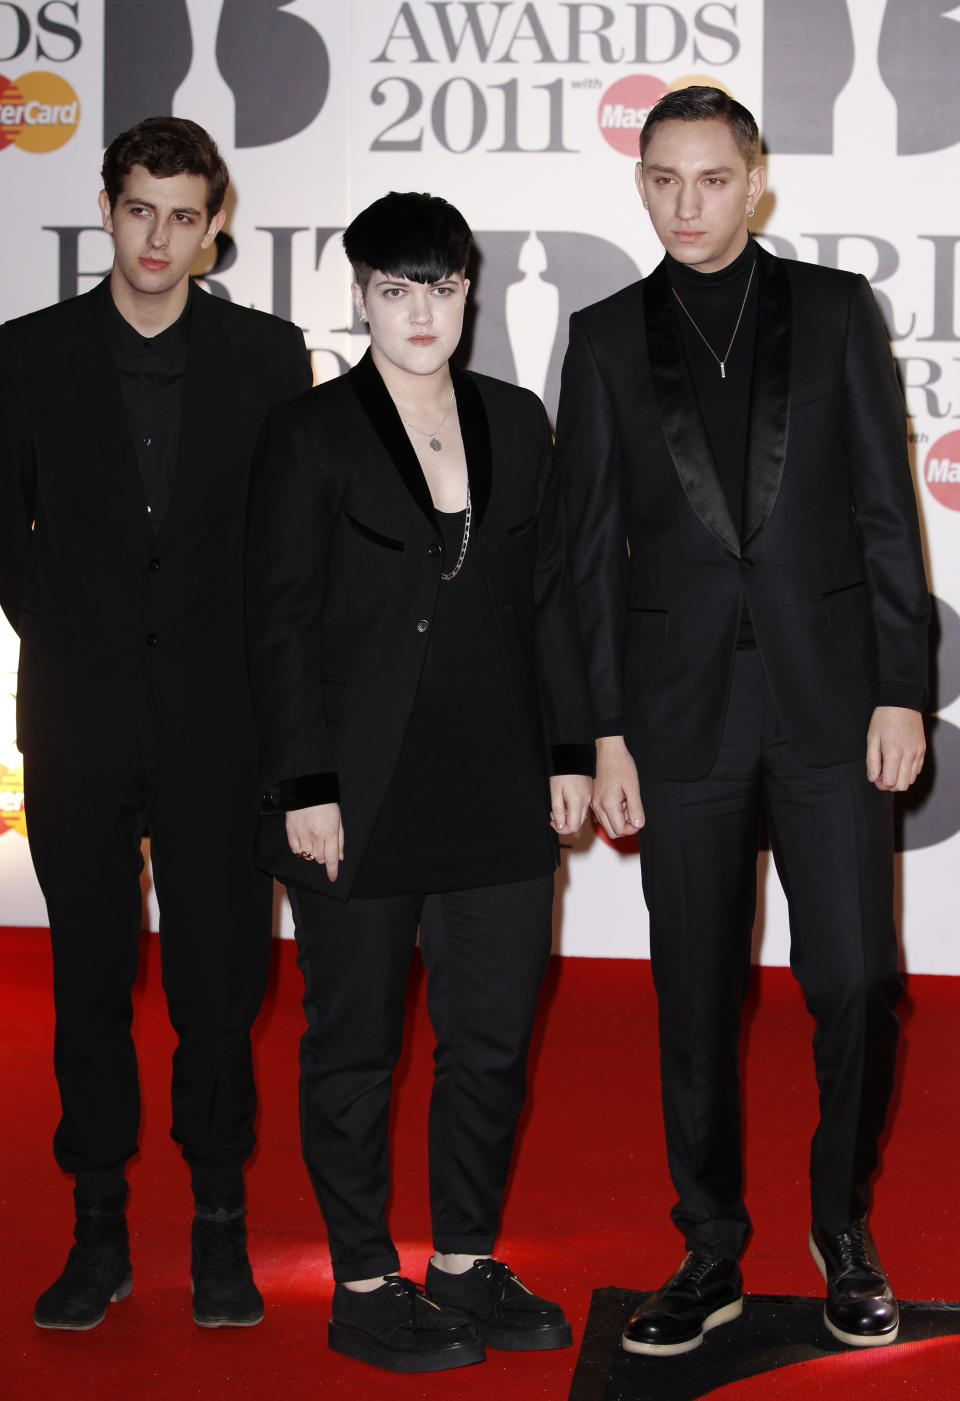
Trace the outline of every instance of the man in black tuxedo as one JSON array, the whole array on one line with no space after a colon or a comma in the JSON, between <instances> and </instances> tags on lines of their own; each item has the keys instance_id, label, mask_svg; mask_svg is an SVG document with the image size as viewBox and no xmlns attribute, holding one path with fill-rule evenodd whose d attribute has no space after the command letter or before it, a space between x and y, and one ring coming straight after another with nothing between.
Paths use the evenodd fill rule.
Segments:
<instances>
[{"instance_id":1,"label":"man in black tuxedo","mask_svg":"<svg viewBox=\"0 0 960 1401\"><path fill-rule=\"evenodd\" d=\"M148 827L158 899L164 988L178 1043L173 1059L172 1132L190 1167L195 1204L191 1264L195 1321L202 1326L254 1324L264 1315L246 1255L242 1165L253 1149L256 1101L248 1033L262 1002L271 945L271 882L251 864L256 805L255 734L245 672L242 564L248 463L267 409L310 386L309 363L301 333L290 324L195 291L188 271L222 226L228 173L211 137L193 122L153 117L120 135L105 152L100 208L116 250L111 275L92 292L9 323L0 330L0 410L5 442L0 479L0 602L21 639L17 712L30 850L47 905L52 937L56 1023L54 1059L63 1113L53 1141L56 1161L75 1177L76 1237L63 1273L38 1300L33 1318L40 1327L86 1329L100 1323L108 1302L130 1293L125 1164L137 1150L139 1092L131 1023L141 915L141 836Z\"/></svg>"},{"instance_id":2,"label":"man in black tuxedo","mask_svg":"<svg viewBox=\"0 0 960 1401\"><path fill-rule=\"evenodd\" d=\"M742 1305L740 1257L750 1226L742 1198L738 1046L740 1010L748 979L761 805L790 909L793 968L817 1025L813 1046L822 1114L812 1145L812 1252L828 1283L825 1323L835 1336L852 1346L889 1343L897 1336L898 1309L867 1229L868 1188L893 1081L900 983L893 912L892 793L909 787L922 766L928 602L905 438L905 413L881 319L864 278L772 257L749 238L747 222L764 188L756 123L743 107L715 88L695 87L666 95L651 111L642 133L637 185L667 255L650 276L572 318L558 423L558 450L574 527L573 567L590 670L599 751L593 809L611 837L638 830L659 1008L662 1093L669 1164L679 1199L672 1214L688 1249L680 1270L635 1313L623 1335L627 1350L664 1356L694 1349L706 1331L739 1315Z\"/></svg>"}]
</instances>

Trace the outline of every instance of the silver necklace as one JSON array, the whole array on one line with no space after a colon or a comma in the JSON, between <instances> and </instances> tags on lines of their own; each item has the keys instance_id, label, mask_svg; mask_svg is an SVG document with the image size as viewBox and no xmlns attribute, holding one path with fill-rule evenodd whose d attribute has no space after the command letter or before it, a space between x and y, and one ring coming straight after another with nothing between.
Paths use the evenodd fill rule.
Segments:
<instances>
[{"instance_id":1,"label":"silver necklace","mask_svg":"<svg viewBox=\"0 0 960 1401\"><path fill-rule=\"evenodd\" d=\"M443 426L454 400L454 389L452 389L447 405L439 422L433 431L429 432L418 427L401 416L401 420L406 427L429 439L429 446L433 451L438 452L442 449L442 442L435 436Z\"/></svg>"},{"instance_id":2,"label":"silver necklace","mask_svg":"<svg viewBox=\"0 0 960 1401\"><path fill-rule=\"evenodd\" d=\"M756 268L756 261L754 261L750 274L738 317L729 343L722 358L715 351L685 305L674 287L672 289L674 296L695 330L714 358L720 366L721 378L725 379L725 365L731 351L739 329Z\"/></svg>"},{"instance_id":3,"label":"silver necklace","mask_svg":"<svg viewBox=\"0 0 960 1401\"><path fill-rule=\"evenodd\" d=\"M467 489L464 528L462 540L458 557L456 563L451 571L441 574L441 580L450 581L456 577L461 570L466 554L471 532L472 506L470 491L468 482Z\"/></svg>"}]
</instances>

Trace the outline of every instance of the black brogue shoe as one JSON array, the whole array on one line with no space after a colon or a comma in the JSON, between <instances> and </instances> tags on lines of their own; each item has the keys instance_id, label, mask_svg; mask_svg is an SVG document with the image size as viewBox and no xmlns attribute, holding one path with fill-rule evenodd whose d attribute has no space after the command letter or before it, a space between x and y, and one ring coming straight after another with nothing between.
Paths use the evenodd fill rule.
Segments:
<instances>
[{"instance_id":1,"label":"black brogue shoe","mask_svg":"<svg viewBox=\"0 0 960 1401\"><path fill-rule=\"evenodd\" d=\"M562 1348L572 1345L572 1331L560 1305L535 1295L503 1261L480 1257L465 1273L453 1274L439 1269L431 1263L427 1267L425 1286L428 1296L441 1305L457 1310L473 1319L485 1344L491 1348L512 1351L535 1351Z\"/></svg>"},{"instance_id":2,"label":"black brogue shoe","mask_svg":"<svg viewBox=\"0 0 960 1401\"><path fill-rule=\"evenodd\" d=\"M740 1316L743 1302L742 1276L738 1261L717 1256L707 1251L697 1250L687 1254L677 1272L634 1311L623 1332L620 1344L627 1352L663 1356L679 1355L693 1350L701 1344L705 1333Z\"/></svg>"},{"instance_id":3,"label":"black brogue shoe","mask_svg":"<svg viewBox=\"0 0 960 1401\"><path fill-rule=\"evenodd\" d=\"M398 1275L388 1275L377 1289L368 1292L351 1290L341 1283L335 1286L331 1319L328 1328L328 1342L332 1350L390 1371L410 1373L441 1371L485 1361L483 1344L471 1320L430 1300L414 1282Z\"/></svg>"},{"instance_id":4,"label":"black brogue shoe","mask_svg":"<svg viewBox=\"0 0 960 1401\"><path fill-rule=\"evenodd\" d=\"M827 1284L824 1321L829 1332L842 1343L858 1347L887 1345L897 1339L899 1324L898 1304L881 1264L867 1222L863 1219L853 1223L844 1231L831 1235L814 1224L811 1229L809 1243L812 1256Z\"/></svg>"}]
</instances>

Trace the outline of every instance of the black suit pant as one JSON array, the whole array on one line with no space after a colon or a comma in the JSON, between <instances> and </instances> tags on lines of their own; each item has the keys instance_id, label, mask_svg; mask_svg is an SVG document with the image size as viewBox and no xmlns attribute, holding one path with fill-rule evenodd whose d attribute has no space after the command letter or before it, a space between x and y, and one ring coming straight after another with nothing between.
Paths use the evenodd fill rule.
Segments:
<instances>
[{"instance_id":1,"label":"black suit pant","mask_svg":"<svg viewBox=\"0 0 960 1401\"><path fill-rule=\"evenodd\" d=\"M749 979L761 805L765 805L774 859L789 905L792 968L815 1022L813 1057L819 1089L819 1123L813 1138L810 1165L813 1219L825 1230L836 1233L864 1214L894 1075L898 1025L893 1009L902 990L893 913L893 795L880 793L865 777L865 755L835 767L811 768L798 761L786 741L769 693L758 651L744 649L737 656L720 751L710 773L695 782L645 781L641 787L647 821L640 834L644 892L650 914L652 967L658 997L663 1111L671 1174L679 1199L671 1214L690 1248L706 1247L730 1258L741 1253L750 1228L742 1192L739 1048L740 1014Z\"/></svg>"},{"instance_id":2,"label":"black suit pant","mask_svg":"<svg viewBox=\"0 0 960 1401\"><path fill-rule=\"evenodd\" d=\"M421 955L426 969L428 1009L436 1040L429 1120L430 1203L434 1249L441 1252L487 1254L493 1250L517 1125L526 1092L526 1060L541 984L550 956L553 876L465 891L337 901L325 895L291 887L307 1023L300 1050L300 1108L303 1155L326 1224L334 1276L338 1281L368 1278L399 1269L399 1258L385 1219L389 1187L388 1136L392 1075L402 1047L406 985L419 922Z\"/></svg>"},{"instance_id":3,"label":"black suit pant","mask_svg":"<svg viewBox=\"0 0 960 1401\"><path fill-rule=\"evenodd\" d=\"M54 1138L55 1159L67 1173L100 1173L119 1168L137 1151L140 1103L131 996L138 965L141 912L142 834L149 827L153 874L159 906L162 979L170 1018L177 1035L172 1078L172 1135L195 1170L240 1164L253 1151L256 1104L249 1033L262 1002L270 959L272 881L254 868L251 857L257 793L254 761L232 756L221 767L199 775L183 770L157 737L148 733L130 759L110 770L81 769L29 755L25 757L25 807L32 858L47 905L52 940L56 1021L54 1060L63 1113Z\"/></svg>"}]
</instances>

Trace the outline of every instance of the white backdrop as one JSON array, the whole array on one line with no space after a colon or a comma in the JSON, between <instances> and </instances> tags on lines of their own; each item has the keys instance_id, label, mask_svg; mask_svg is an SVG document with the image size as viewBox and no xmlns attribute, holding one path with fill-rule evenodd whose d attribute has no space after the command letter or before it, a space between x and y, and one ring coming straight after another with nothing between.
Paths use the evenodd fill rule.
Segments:
<instances>
[{"instance_id":1,"label":"white backdrop","mask_svg":"<svg viewBox=\"0 0 960 1401\"><path fill-rule=\"evenodd\" d=\"M204 286L213 293L292 317L304 328L318 380L340 373L362 355L367 339L354 318L338 234L356 211L391 188L429 190L456 202L476 231L481 255L468 363L535 388L554 415L568 313L650 270L660 255L632 183L637 130L645 110L664 89L694 80L720 83L756 113L766 142L769 188L754 223L768 247L781 254L863 271L878 291L905 386L931 584L936 600L932 751L922 788L902 809L901 922L907 966L914 971L960 973L953 863L960 858L960 561L960 312L957 305L957 190L960 186L960 6L941 0L674 0L662 3L575 3L553 0L165 0L160 6L115 0L4 0L0 5L0 316L7 318L90 288L110 265L111 247L97 220L98 171L105 141L143 116L164 112L193 117L213 131L234 177L226 233ZM617 851L591 833L565 856L559 947L565 954L647 956L647 936L636 853ZM0 628L0 923L43 925L46 914L30 868L22 811L22 773L12 734L17 638ZM769 860L757 956L769 964L788 961L785 907ZM289 911L282 904L277 925L289 934ZM148 924L156 929L156 910L148 891Z\"/></svg>"}]
</instances>

